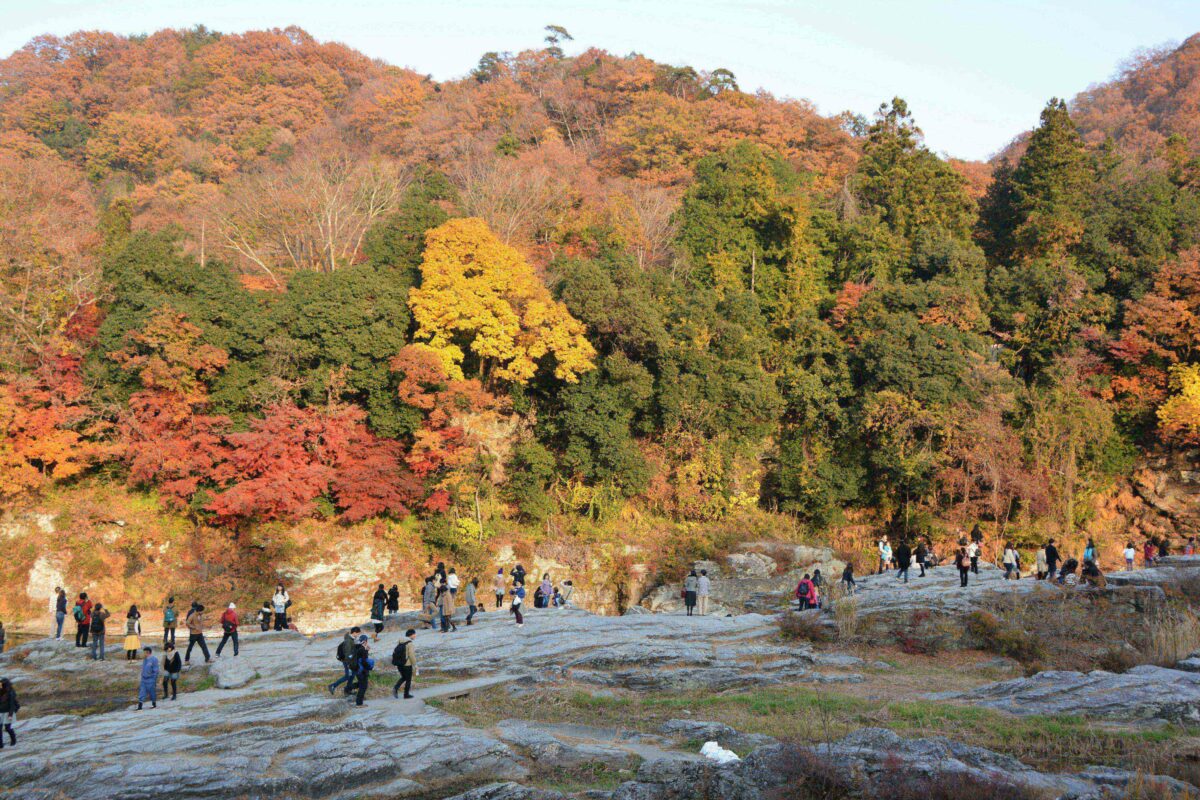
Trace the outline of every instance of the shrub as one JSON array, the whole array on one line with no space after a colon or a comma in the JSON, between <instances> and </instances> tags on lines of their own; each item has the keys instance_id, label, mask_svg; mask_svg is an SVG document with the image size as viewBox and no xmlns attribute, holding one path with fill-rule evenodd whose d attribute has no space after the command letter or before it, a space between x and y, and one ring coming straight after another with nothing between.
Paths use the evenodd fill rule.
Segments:
<instances>
[{"instance_id":1,"label":"shrub","mask_svg":"<svg viewBox=\"0 0 1200 800\"><path fill-rule=\"evenodd\" d=\"M1003 621L995 615L986 611L975 611L967 616L967 632L980 642L984 649L1016 660L1027 667L1034 666L1045 658L1045 653L1039 641L1023 629L1015 625Z\"/></svg>"},{"instance_id":2,"label":"shrub","mask_svg":"<svg viewBox=\"0 0 1200 800\"><path fill-rule=\"evenodd\" d=\"M1146 648L1146 655L1153 663L1165 666L1172 666L1200 648L1200 619L1186 604L1174 602L1152 613L1148 623L1148 640Z\"/></svg>"},{"instance_id":3,"label":"shrub","mask_svg":"<svg viewBox=\"0 0 1200 800\"><path fill-rule=\"evenodd\" d=\"M788 639L818 642L828 641L832 639L831 633L828 627L824 624L822 615L817 611L805 611L799 612L789 611L782 616L780 623L781 634Z\"/></svg>"}]
</instances>

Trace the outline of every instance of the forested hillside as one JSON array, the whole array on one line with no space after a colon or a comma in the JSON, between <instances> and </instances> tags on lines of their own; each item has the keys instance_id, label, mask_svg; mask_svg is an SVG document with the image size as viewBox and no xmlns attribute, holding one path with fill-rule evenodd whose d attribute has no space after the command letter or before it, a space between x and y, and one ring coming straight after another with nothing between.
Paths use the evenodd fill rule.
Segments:
<instances>
[{"instance_id":1,"label":"forested hillside","mask_svg":"<svg viewBox=\"0 0 1200 800\"><path fill-rule=\"evenodd\" d=\"M566 56L567 32L552 27L541 51L484 54L469 76L441 84L291 28L228 36L198 28L130 38L95 32L37 39L0 64L0 497L15 507L99 485L122 484L170 516L236 547L261 545L260 532L308 518L337 533L368 519L372 535L468 553L497 537L570 538L594 547L660 520L663 547L709 548L735 518L765 528L824 530L850 523L936 537L975 524L1022 541L1091 529L1096 506L1146 451L1200 443L1200 175L1195 38L1073 101L1050 100L1020 154L994 166L948 162L927 149L906 102L892 98L870 119L822 116L804 102L744 91L727 70L704 71L594 50Z\"/></svg>"}]
</instances>

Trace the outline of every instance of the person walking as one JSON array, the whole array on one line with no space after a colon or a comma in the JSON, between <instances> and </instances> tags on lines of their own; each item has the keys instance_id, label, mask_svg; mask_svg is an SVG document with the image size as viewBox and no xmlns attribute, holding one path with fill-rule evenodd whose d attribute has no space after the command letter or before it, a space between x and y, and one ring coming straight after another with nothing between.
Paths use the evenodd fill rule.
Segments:
<instances>
[{"instance_id":1,"label":"person walking","mask_svg":"<svg viewBox=\"0 0 1200 800\"><path fill-rule=\"evenodd\" d=\"M0 750L5 747L3 736L6 732L9 739L9 746L15 747L16 739L14 727L20 706L15 689L9 678L1 678L0 683L0 723L3 729L0 733Z\"/></svg>"},{"instance_id":2,"label":"person walking","mask_svg":"<svg viewBox=\"0 0 1200 800\"><path fill-rule=\"evenodd\" d=\"M1136 555L1136 550L1132 542L1127 542L1123 554L1126 565L1126 571L1133 571Z\"/></svg>"},{"instance_id":3,"label":"person walking","mask_svg":"<svg viewBox=\"0 0 1200 800\"><path fill-rule=\"evenodd\" d=\"M509 592L512 596L512 601L510 607L510 611L515 617L517 627L523 627L523 621L522 606L526 595L526 591L523 582L514 581L514 588Z\"/></svg>"},{"instance_id":4,"label":"person walking","mask_svg":"<svg viewBox=\"0 0 1200 800\"><path fill-rule=\"evenodd\" d=\"M222 629L222 637L214 653L219 658L226 643L231 641L233 646L233 654L236 658L239 654L239 619L235 605L232 601L219 619Z\"/></svg>"},{"instance_id":5,"label":"person walking","mask_svg":"<svg viewBox=\"0 0 1200 800\"><path fill-rule=\"evenodd\" d=\"M148 699L152 704L152 708L157 708L157 690L160 671L158 660L153 657L151 647L147 646L144 650L144 655L139 684L137 710L143 710L143 704Z\"/></svg>"},{"instance_id":6,"label":"person walking","mask_svg":"<svg viewBox=\"0 0 1200 800\"><path fill-rule=\"evenodd\" d=\"M384 618L386 614L387 596L384 585L385 584L379 583L372 599L370 614L370 619L374 627L374 635L373 640L377 642L384 628Z\"/></svg>"},{"instance_id":7,"label":"person walking","mask_svg":"<svg viewBox=\"0 0 1200 800\"><path fill-rule=\"evenodd\" d=\"M345 684L344 692L347 696L351 693L353 685L353 660L356 644L356 638L360 633L359 626L354 626L346 633L336 649L335 656L338 662L342 665L344 672L343 677L333 682L327 687L330 694L334 694L337 686Z\"/></svg>"},{"instance_id":8,"label":"person walking","mask_svg":"<svg viewBox=\"0 0 1200 800\"><path fill-rule=\"evenodd\" d=\"M434 621L434 617L436 613L437 587L434 585L435 577L431 576L426 579L425 584L422 590L422 614L426 619L431 629L436 629L437 626Z\"/></svg>"},{"instance_id":9,"label":"person walking","mask_svg":"<svg viewBox=\"0 0 1200 800\"><path fill-rule=\"evenodd\" d=\"M897 566L897 579L903 579L903 583L908 583L908 572L911 565L912 557L912 552L906 541L901 541L895 551L895 555Z\"/></svg>"},{"instance_id":10,"label":"person walking","mask_svg":"<svg viewBox=\"0 0 1200 800\"><path fill-rule=\"evenodd\" d=\"M81 592L72 614L77 624L76 647L87 647L90 632L91 614L93 604L86 592Z\"/></svg>"},{"instance_id":11,"label":"person walking","mask_svg":"<svg viewBox=\"0 0 1200 800\"><path fill-rule=\"evenodd\" d=\"M1002 557L1002 561L1005 572L1004 579L1008 580L1014 577L1019 577L1017 553L1011 542L1006 542Z\"/></svg>"},{"instance_id":12,"label":"person walking","mask_svg":"<svg viewBox=\"0 0 1200 800\"><path fill-rule=\"evenodd\" d=\"M412 682L416 668L415 649L415 629L408 629L403 638L393 651L392 662L397 668L399 674L399 678L392 690L393 697L398 699L401 686L404 690L403 698L412 699Z\"/></svg>"},{"instance_id":13,"label":"person walking","mask_svg":"<svg viewBox=\"0 0 1200 800\"><path fill-rule=\"evenodd\" d=\"M843 570L841 581L846 591L846 595L853 595L856 590L856 583L853 572L854 567L852 562L847 562Z\"/></svg>"},{"instance_id":14,"label":"person walking","mask_svg":"<svg viewBox=\"0 0 1200 800\"><path fill-rule=\"evenodd\" d=\"M500 609L503 605L503 600L506 590L506 582L503 567L499 567L493 579L493 589L495 596L495 608Z\"/></svg>"},{"instance_id":15,"label":"person walking","mask_svg":"<svg viewBox=\"0 0 1200 800\"><path fill-rule=\"evenodd\" d=\"M105 655L106 621L111 614L97 601L91 609L89 630L90 636L90 648L92 660L106 660Z\"/></svg>"},{"instance_id":16,"label":"person walking","mask_svg":"<svg viewBox=\"0 0 1200 800\"><path fill-rule=\"evenodd\" d=\"M472 620L477 610L477 598L478 578L473 578L467 582L465 589L465 601L467 610L466 623L469 626L473 624Z\"/></svg>"},{"instance_id":17,"label":"person walking","mask_svg":"<svg viewBox=\"0 0 1200 800\"><path fill-rule=\"evenodd\" d=\"M1046 554L1046 565L1047 569L1046 574L1048 580L1054 580L1056 571L1061 560L1061 557L1055 544L1055 540L1052 538L1047 541L1045 550Z\"/></svg>"},{"instance_id":18,"label":"person walking","mask_svg":"<svg viewBox=\"0 0 1200 800\"><path fill-rule=\"evenodd\" d=\"M702 616L707 615L709 600L711 589L711 582L706 569L702 569L697 580L697 591L698 613ZM564 603L566 602L566 598L564 598Z\"/></svg>"},{"instance_id":19,"label":"person walking","mask_svg":"<svg viewBox=\"0 0 1200 800\"><path fill-rule=\"evenodd\" d=\"M437 606L441 619L441 632L444 633L457 630L457 626L453 620L453 616L456 609L454 593L449 590L448 586L443 585L438 591Z\"/></svg>"},{"instance_id":20,"label":"person walking","mask_svg":"<svg viewBox=\"0 0 1200 800\"><path fill-rule=\"evenodd\" d=\"M685 603L686 613L687 616L693 616L697 599L698 577L696 572L693 568L683 581L682 590L682 595Z\"/></svg>"},{"instance_id":21,"label":"person walking","mask_svg":"<svg viewBox=\"0 0 1200 800\"><path fill-rule=\"evenodd\" d=\"M126 652L126 660L132 661L136 659L141 646L140 637L141 630L140 621L141 615L136 605L132 605L127 613L124 643L123 647Z\"/></svg>"},{"instance_id":22,"label":"person walking","mask_svg":"<svg viewBox=\"0 0 1200 800\"><path fill-rule=\"evenodd\" d=\"M53 600L53 608L55 623L55 641L61 641L63 625L67 614L67 596L65 590L61 587L55 587L55 594Z\"/></svg>"},{"instance_id":23,"label":"person walking","mask_svg":"<svg viewBox=\"0 0 1200 800\"><path fill-rule=\"evenodd\" d=\"M169 699L173 701L177 699L177 682L182 669L182 661L173 641L165 646L161 667L162 675L162 685L164 700Z\"/></svg>"},{"instance_id":24,"label":"person walking","mask_svg":"<svg viewBox=\"0 0 1200 800\"><path fill-rule=\"evenodd\" d=\"M955 564L959 572L960 580L960 587L964 588L968 586L968 578L970 571L970 559L966 546L959 546L956 552L955 559Z\"/></svg>"},{"instance_id":25,"label":"person walking","mask_svg":"<svg viewBox=\"0 0 1200 800\"><path fill-rule=\"evenodd\" d=\"M810 599L812 591L811 576L806 572L798 583L793 595L798 602L798 610L802 611L807 610L810 606Z\"/></svg>"},{"instance_id":26,"label":"person walking","mask_svg":"<svg viewBox=\"0 0 1200 800\"><path fill-rule=\"evenodd\" d=\"M190 657L194 646L198 646L203 655L206 664L210 662L210 653L204 635L204 605L195 602L184 621L189 632L189 639L184 658L185 664L190 664Z\"/></svg>"},{"instance_id":27,"label":"person walking","mask_svg":"<svg viewBox=\"0 0 1200 800\"><path fill-rule=\"evenodd\" d=\"M364 706L364 699L370 684L370 673L374 667L374 661L370 655L370 644L366 635L360 635L354 667L356 685L355 706Z\"/></svg>"},{"instance_id":28,"label":"person walking","mask_svg":"<svg viewBox=\"0 0 1200 800\"><path fill-rule=\"evenodd\" d=\"M274 630L279 631L288 630L288 625L287 613L292 601L283 584L278 584L272 600L274 615Z\"/></svg>"},{"instance_id":29,"label":"person walking","mask_svg":"<svg viewBox=\"0 0 1200 800\"><path fill-rule=\"evenodd\" d=\"M264 601L262 608L259 611L259 619L261 631L266 632L270 629L272 618L272 609L271 600Z\"/></svg>"},{"instance_id":30,"label":"person walking","mask_svg":"<svg viewBox=\"0 0 1200 800\"><path fill-rule=\"evenodd\" d=\"M926 573L926 564L929 552L923 540L920 540L914 554L916 562L920 570L919 577L925 577Z\"/></svg>"},{"instance_id":31,"label":"person walking","mask_svg":"<svg viewBox=\"0 0 1200 800\"><path fill-rule=\"evenodd\" d=\"M175 608L175 600L173 596L169 596L163 610L163 644L164 648L169 644L173 647L176 642L177 612Z\"/></svg>"},{"instance_id":32,"label":"person walking","mask_svg":"<svg viewBox=\"0 0 1200 800\"><path fill-rule=\"evenodd\" d=\"M398 615L399 607L399 597L400 593L397 585L393 583L393 586L388 590L386 607L388 614L392 616Z\"/></svg>"},{"instance_id":33,"label":"person walking","mask_svg":"<svg viewBox=\"0 0 1200 800\"><path fill-rule=\"evenodd\" d=\"M1046 546L1042 544L1036 552L1035 557L1035 571L1037 580L1045 580L1047 575L1047 568L1048 570L1046 551Z\"/></svg>"}]
</instances>

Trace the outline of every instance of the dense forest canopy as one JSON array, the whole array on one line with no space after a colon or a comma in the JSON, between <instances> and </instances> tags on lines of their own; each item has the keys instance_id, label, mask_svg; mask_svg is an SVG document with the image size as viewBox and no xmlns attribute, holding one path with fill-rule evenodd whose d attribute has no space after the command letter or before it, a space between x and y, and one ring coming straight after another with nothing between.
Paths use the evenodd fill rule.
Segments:
<instances>
[{"instance_id":1,"label":"dense forest canopy","mask_svg":"<svg viewBox=\"0 0 1200 800\"><path fill-rule=\"evenodd\" d=\"M1086 524L1086 495L1104 491L1146 450L1200 442L1200 39L1142 57L1113 81L1068 102L1050 99L1035 130L992 166L947 161L925 147L912 109L896 97L869 119L823 116L805 102L743 91L729 70L701 71L593 49L565 56L566 31L551 27L543 50L484 54L470 76L441 84L291 28L229 35L198 28L129 38L98 32L38 38L0 64L0 498L15 502L93 475L145 489L193 520L233 527L313 516L348 521L416 515L448 544L483 541L500 525L635 509L677 520L711 520L756 505L818 527L863 514L901 534L980 521L1018 536Z\"/></svg>"}]
</instances>

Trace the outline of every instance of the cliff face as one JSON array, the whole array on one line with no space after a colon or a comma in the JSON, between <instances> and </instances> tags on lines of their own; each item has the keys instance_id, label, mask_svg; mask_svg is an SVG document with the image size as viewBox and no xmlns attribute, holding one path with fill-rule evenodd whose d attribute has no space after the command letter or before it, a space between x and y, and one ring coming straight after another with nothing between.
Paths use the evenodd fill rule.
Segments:
<instances>
[{"instance_id":1,"label":"cliff face","mask_svg":"<svg viewBox=\"0 0 1200 800\"><path fill-rule=\"evenodd\" d=\"M1124 510L1128 518L1131 532L1152 536L1169 536L1176 540L1200 535L1200 449L1187 449L1155 454L1138 465L1130 479L1130 485L1134 501Z\"/></svg>"}]
</instances>

